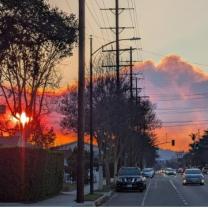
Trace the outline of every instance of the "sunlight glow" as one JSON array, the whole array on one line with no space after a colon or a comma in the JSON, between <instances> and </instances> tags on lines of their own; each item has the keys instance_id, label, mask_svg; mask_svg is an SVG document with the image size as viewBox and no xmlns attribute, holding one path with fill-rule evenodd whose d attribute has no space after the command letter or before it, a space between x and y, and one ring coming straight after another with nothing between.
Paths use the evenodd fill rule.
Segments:
<instances>
[{"instance_id":1,"label":"sunlight glow","mask_svg":"<svg viewBox=\"0 0 208 208\"><path fill-rule=\"evenodd\" d=\"M20 113L22 114L17 113L16 115L17 119L13 117L13 118L17 123L17 121L21 123L23 127L27 124L25 123L27 123L33 119L29 117L28 117L25 112Z\"/></svg>"}]
</instances>

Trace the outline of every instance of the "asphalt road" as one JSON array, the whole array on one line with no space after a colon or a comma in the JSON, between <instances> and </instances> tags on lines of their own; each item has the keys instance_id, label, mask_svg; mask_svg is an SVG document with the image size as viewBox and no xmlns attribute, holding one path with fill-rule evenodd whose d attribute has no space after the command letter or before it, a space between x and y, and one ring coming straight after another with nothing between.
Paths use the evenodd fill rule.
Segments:
<instances>
[{"instance_id":1,"label":"asphalt road","mask_svg":"<svg viewBox=\"0 0 208 208\"><path fill-rule=\"evenodd\" d=\"M202 206L208 206L208 176L205 176L206 180L204 186L196 185L192 185L182 186L182 179L180 175L175 176L171 176L157 175L153 179L149 179L147 183L147 189L143 193L137 192L130 192L132 191L127 192L115 193L103 206L119 207L134 206L132 207L145 206Z\"/></svg>"}]
</instances>

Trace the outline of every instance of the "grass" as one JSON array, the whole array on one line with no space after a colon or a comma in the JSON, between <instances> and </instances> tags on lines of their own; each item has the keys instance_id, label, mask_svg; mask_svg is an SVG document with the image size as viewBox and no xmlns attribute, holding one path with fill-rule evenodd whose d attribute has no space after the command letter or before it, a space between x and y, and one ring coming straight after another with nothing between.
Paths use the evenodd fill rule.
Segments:
<instances>
[{"instance_id":1,"label":"grass","mask_svg":"<svg viewBox=\"0 0 208 208\"><path fill-rule=\"evenodd\" d=\"M103 189L99 189L95 191L97 192L109 192L111 189L111 187L105 185L104 187L103 185Z\"/></svg>"},{"instance_id":2,"label":"grass","mask_svg":"<svg viewBox=\"0 0 208 208\"><path fill-rule=\"evenodd\" d=\"M64 182L63 187L62 191L64 192L67 192L72 191L76 189L76 183L71 184L67 183L65 183Z\"/></svg>"},{"instance_id":3,"label":"grass","mask_svg":"<svg viewBox=\"0 0 208 208\"><path fill-rule=\"evenodd\" d=\"M86 194L84 197L85 201L94 201L103 195L104 194L98 193L94 192L96 193L90 194Z\"/></svg>"}]
</instances>

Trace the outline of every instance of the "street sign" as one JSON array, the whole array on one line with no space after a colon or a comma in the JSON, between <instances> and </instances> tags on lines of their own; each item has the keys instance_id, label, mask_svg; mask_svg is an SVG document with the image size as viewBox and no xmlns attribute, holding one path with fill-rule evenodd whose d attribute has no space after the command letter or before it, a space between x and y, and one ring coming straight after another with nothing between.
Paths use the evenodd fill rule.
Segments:
<instances>
[{"instance_id":1,"label":"street sign","mask_svg":"<svg viewBox=\"0 0 208 208\"><path fill-rule=\"evenodd\" d=\"M6 105L0 105L0 114L5 114L6 112Z\"/></svg>"}]
</instances>

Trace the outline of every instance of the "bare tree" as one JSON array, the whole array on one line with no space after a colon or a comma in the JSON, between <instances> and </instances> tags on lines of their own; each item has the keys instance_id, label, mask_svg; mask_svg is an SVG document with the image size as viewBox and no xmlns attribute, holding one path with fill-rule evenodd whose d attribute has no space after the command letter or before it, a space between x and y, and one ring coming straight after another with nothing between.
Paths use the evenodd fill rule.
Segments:
<instances>
[{"instance_id":1,"label":"bare tree","mask_svg":"<svg viewBox=\"0 0 208 208\"><path fill-rule=\"evenodd\" d=\"M77 20L74 14L68 16L64 13L56 8L52 8L43 0L0 0L0 84L1 93L8 108L12 115L17 119L16 114L24 111L33 119L28 128L32 129L33 128L40 123L41 115L47 113L48 109L47 99L45 99L45 95L48 89L53 89L58 88L61 77L55 66L65 57L72 55L72 50L77 39Z\"/></svg>"}]
</instances>

